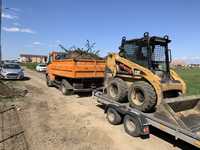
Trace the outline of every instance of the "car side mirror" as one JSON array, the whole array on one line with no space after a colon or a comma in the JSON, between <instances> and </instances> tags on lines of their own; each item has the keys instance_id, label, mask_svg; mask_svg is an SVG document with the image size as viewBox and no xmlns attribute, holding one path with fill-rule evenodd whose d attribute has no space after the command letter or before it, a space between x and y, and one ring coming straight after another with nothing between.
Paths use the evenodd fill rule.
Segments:
<instances>
[{"instance_id":1,"label":"car side mirror","mask_svg":"<svg viewBox=\"0 0 200 150\"><path fill-rule=\"evenodd\" d=\"M170 64L172 61L171 49L168 49L169 59Z\"/></svg>"}]
</instances>

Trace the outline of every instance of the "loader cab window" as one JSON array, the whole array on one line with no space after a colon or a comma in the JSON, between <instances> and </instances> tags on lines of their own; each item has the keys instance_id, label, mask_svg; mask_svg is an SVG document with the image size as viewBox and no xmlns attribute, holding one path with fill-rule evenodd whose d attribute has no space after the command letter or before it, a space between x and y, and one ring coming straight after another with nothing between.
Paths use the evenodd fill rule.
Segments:
<instances>
[{"instance_id":1,"label":"loader cab window","mask_svg":"<svg viewBox=\"0 0 200 150\"><path fill-rule=\"evenodd\" d=\"M152 46L152 58L151 56L152 62L153 70L158 71L164 71L165 73L166 69L166 54L165 56L166 47L161 45L156 45Z\"/></svg>"},{"instance_id":2,"label":"loader cab window","mask_svg":"<svg viewBox=\"0 0 200 150\"><path fill-rule=\"evenodd\" d=\"M136 63L145 67L148 67L148 50L146 46L141 46L131 43L130 44L128 43L124 45L124 51L125 55L124 53L125 58L126 58Z\"/></svg>"}]
</instances>

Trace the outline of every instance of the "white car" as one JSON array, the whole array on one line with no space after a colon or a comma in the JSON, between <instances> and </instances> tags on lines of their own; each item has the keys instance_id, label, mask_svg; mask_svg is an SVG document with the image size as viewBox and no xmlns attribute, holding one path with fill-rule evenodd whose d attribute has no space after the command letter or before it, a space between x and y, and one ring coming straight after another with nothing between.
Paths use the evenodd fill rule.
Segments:
<instances>
[{"instance_id":1,"label":"white car","mask_svg":"<svg viewBox=\"0 0 200 150\"><path fill-rule=\"evenodd\" d=\"M46 71L47 67L46 64L38 64L36 67L36 71L41 72L42 72Z\"/></svg>"}]
</instances>

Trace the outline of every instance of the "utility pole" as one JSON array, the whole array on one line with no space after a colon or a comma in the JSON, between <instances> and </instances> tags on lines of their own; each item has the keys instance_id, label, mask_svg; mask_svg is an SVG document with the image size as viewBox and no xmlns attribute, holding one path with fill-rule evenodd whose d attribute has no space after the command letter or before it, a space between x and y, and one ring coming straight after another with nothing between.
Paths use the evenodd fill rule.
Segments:
<instances>
[{"instance_id":1,"label":"utility pole","mask_svg":"<svg viewBox=\"0 0 200 150\"><path fill-rule=\"evenodd\" d=\"M2 51L1 38L2 22L2 7L3 9L2 4L2 0L0 0L0 66L2 62Z\"/></svg>"}]
</instances>

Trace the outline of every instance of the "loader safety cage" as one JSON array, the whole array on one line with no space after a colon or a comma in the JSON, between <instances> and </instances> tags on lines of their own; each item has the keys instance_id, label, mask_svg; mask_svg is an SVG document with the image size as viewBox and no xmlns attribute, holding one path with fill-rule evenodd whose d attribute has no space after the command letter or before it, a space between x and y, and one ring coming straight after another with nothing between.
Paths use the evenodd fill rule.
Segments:
<instances>
[{"instance_id":1,"label":"loader safety cage","mask_svg":"<svg viewBox=\"0 0 200 150\"><path fill-rule=\"evenodd\" d=\"M96 99L98 103L100 103L105 106L105 110L104 110L107 115L108 116L107 112L109 108L111 108L115 110L120 116L126 117L127 115L132 117L137 120L138 120L139 124L139 128L135 129L140 130L138 135L136 134L131 134L130 131L127 132L125 127L125 131L129 134L133 136L138 136L145 135L149 134L149 129L147 127L152 126L156 128L169 134L174 136L176 140L180 139L198 148L200 148L200 136L199 132L200 128L200 122L199 122L193 126L195 126L194 131L198 130L198 133L191 130L186 129L182 126L177 125L170 123L169 118L161 117L156 116L154 113L145 113L135 109L131 107L129 107L128 103L119 103L115 101L110 98L105 94L103 94L102 89L101 90L97 90L93 91L93 97ZM167 100L166 99L167 103L170 103L176 101L176 98L171 98ZM200 101L200 96L196 97L192 99L199 99ZM111 122L110 122L107 116L108 121L112 124L115 124ZM191 99L191 96L187 97Z\"/></svg>"}]
</instances>

